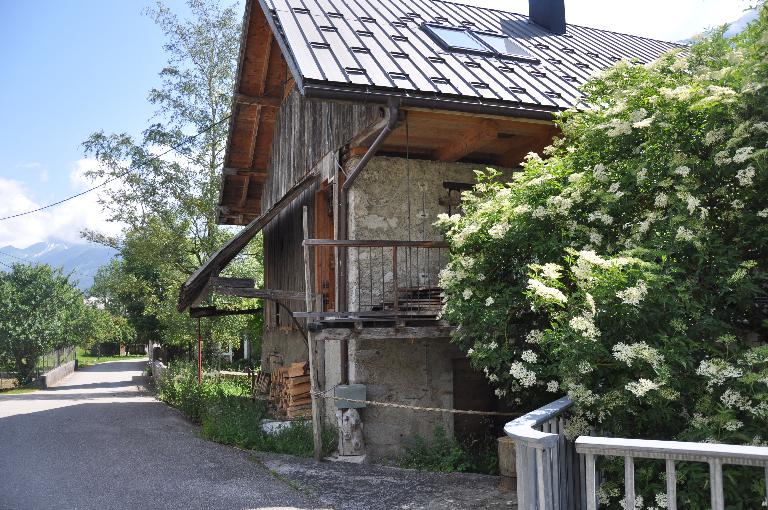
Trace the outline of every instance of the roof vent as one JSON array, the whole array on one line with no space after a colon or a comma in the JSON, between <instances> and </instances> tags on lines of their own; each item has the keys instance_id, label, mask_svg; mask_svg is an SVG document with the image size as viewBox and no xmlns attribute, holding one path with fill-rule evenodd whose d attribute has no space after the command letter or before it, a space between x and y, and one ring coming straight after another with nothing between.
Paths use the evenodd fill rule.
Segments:
<instances>
[{"instance_id":1,"label":"roof vent","mask_svg":"<svg viewBox=\"0 0 768 510\"><path fill-rule=\"evenodd\" d=\"M554 34L561 35L566 33L565 10L564 0L529 0L529 16L531 21L536 24Z\"/></svg>"}]
</instances>

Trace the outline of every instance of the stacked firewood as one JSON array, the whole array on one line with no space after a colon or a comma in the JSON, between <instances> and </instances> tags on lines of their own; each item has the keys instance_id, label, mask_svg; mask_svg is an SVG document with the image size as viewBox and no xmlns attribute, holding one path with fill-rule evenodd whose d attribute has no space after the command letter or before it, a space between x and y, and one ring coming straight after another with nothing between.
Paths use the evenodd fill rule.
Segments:
<instances>
[{"instance_id":1,"label":"stacked firewood","mask_svg":"<svg viewBox=\"0 0 768 510\"><path fill-rule=\"evenodd\" d=\"M278 367L271 373L270 400L275 408L276 415L290 419L307 418L311 417L311 399L310 390L311 386L308 366L308 362L298 362L286 367Z\"/></svg>"}]
</instances>

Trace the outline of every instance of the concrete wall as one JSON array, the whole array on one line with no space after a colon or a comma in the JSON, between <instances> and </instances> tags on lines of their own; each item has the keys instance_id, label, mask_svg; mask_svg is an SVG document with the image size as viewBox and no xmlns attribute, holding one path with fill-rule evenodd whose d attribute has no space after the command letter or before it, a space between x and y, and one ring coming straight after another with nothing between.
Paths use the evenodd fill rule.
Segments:
<instances>
[{"instance_id":1,"label":"concrete wall","mask_svg":"<svg viewBox=\"0 0 768 510\"><path fill-rule=\"evenodd\" d=\"M339 382L338 361L338 339L347 337L350 344L350 382L367 385L367 400L398 403L422 407L453 408L453 379L452 360L465 356L449 339L451 328L439 327L367 328L361 330L341 329L329 329L316 333L316 338L325 345L326 377L326 388L331 388ZM401 454L403 446L416 435L431 439L436 425L442 426L449 434L453 432L453 414L370 406L361 410L367 454L374 460ZM335 407L332 400L327 400L325 412L326 420L333 424Z\"/></svg>"},{"instance_id":2,"label":"concrete wall","mask_svg":"<svg viewBox=\"0 0 768 510\"><path fill-rule=\"evenodd\" d=\"M40 379L42 388L47 388L52 387L68 376L74 373L75 369L75 360L62 364L62 365L42 375Z\"/></svg>"}]
</instances>

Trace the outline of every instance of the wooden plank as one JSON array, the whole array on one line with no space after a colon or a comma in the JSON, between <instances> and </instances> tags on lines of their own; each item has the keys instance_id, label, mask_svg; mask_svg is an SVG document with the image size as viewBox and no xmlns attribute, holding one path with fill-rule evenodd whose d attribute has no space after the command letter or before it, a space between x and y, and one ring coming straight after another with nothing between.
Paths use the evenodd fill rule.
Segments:
<instances>
[{"instance_id":1,"label":"wooden plank","mask_svg":"<svg viewBox=\"0 0 768 510\"><path fill-rule=\"evenodd\" d=\"M311 385L310 382L306 382L292 386L288 386L285 393L290 396L294 396L307 394L308 395L311 389Z\"/></svg>"},{"instance_id":2,"label":"wooden plank","mask_svg":"<svg viewBox=\"0 0 768 510\"><path fill-rule=\"evenodd\" d=\"M463 132L455 139L451 140L443 147L435 151L434 158L439 161L450 162L455 162L480 149L498 137L498 128L494 121L485 121L481 124L471 128Z\"/></svg>"}]
</instances>

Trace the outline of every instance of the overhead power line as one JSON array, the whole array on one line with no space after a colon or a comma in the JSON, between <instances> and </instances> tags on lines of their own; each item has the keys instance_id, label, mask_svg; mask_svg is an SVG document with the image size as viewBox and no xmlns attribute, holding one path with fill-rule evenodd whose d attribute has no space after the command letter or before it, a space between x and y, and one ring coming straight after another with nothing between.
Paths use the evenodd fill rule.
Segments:
<instances>
[{"instance_id":1,"label":"overhead power line","mask_svg":"<svg viewBox=\"0 0 768 510\"><path fill-rule=\"evenodd\" d=\"M3 217L0 217L0 221L3 221L20 217L39 212L56 206L84 195L103 187L111 182L122 178L132 172L131 168L126 171L84 191L35 209ZM193 140L202 135L208 132L218 125L230 118L231 114L220 119L194 135L188 138L189 141ZM148 161L158 160L172 151L181 152L177 146L171 146L168 150L156 156L150 157Z\"/></svg>"}]
</instances>

